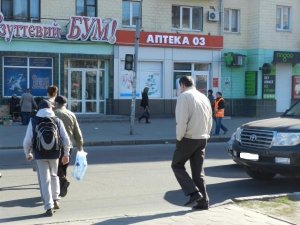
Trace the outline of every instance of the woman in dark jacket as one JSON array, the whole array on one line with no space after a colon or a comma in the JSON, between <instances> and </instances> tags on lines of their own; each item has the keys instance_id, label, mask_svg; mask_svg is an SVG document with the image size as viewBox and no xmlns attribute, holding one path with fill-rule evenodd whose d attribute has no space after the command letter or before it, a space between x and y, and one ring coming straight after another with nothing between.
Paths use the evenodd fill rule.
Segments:
<instances>
[{"instance_id":1,"label":"woman in dark jacket","mask_svg":"<svg viewBox=\"0 0 300 225\"><path fill-rule=\"evenodd\" d=\"M150 123L149 118L150 118L149 101L148 93L149 89L148 87L145 87L142 93L142 99L140 105L140 106L144 108L144 112L143 113L139 118L139 123L144 117L146 119L146 123Z\"/></svg>"},{"instance_id":2,"label":"woman in dark jacket","mask_svg":"<svg viewBox=\"0 0 300 225\"><path fill-rule=\"evenodd\" d=\"M10 100L10 114L12 117L13 121L17 121L19 117L21 109L20 111L20 99L15 95L17 94L13 94Z\"/></svg>"}]
</instances>

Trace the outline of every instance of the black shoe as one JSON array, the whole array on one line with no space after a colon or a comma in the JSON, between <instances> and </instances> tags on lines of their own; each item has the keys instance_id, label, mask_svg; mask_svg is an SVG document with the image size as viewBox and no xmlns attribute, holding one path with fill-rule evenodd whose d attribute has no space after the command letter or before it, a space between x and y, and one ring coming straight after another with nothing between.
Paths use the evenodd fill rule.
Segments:
<instances>
[{"instance_id":1,"label":"black shoe","mask_svg":"<svg viewBox=\"0 0 300 225\"><path fill-rule=\"evenodd\" d=\"M209 208L209 202L207 201L202 201L200 200L199 202L198 200L196 205L191 208L194 210L208 210Z\"/></svg>"},{"instance_id":2,"label":"black shoe","mask_svg":"<svg viewBox=\"0 0 300 225\"><path fill-rule=\"evenodd\" d=\"M62 186L60 191L60 195L61 197L65 197L67 194L67 188L69 187L70 183L70 182L66 180Z\"/></svg>"},{"instance_id":3,"label":"black shoe","mask_svg":"<svg viewBox=\"0 0 300 225\"><path fill-rule=\"evenodd\" d=\"M45 213L44 215L48 217L52 217L53 215L53 210L52 209L48 209Z\"/></svg>"},{"instance_id":4,"label":"black shoe","mask_svg":"<svg viewBox=\"0 0 300 225\"><path fill-rule=\"evenodd\" d=\"M190 195L190 197L189 201L188 201L183 205L186 206L191 205L195 203L196 201L200 201L203 197L201 193L197 192L193 193Z\"/></svg>"}]
</instances>

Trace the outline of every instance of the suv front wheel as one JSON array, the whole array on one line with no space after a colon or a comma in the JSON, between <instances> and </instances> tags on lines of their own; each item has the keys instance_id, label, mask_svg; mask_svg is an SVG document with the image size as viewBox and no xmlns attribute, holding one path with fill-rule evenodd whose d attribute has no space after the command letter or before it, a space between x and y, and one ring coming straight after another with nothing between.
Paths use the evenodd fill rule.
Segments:
<instances>
[{"instance_id":1,"label":"suv front wheel","mask_svg":"<svg viewBox=\"0 0 300 225\"><path fill-rule=\"evenodd\" d=\"M252 178L259 180L270 180L274 178L276 174L277 173L274 173L258 170L253 169L249 167L246 167L245 169L247 174Z\"/></svg>"}]
</instances>

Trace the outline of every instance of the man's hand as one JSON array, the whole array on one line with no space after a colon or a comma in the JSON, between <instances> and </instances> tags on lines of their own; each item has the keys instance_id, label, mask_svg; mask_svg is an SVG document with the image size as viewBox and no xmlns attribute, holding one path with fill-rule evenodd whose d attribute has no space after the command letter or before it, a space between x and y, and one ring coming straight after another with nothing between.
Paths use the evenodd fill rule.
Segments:
<instances>
[{"instance_id":1,"label":"man's hand","mask_svg":"<svg viewBox=\"0 0 300 225\"><path fill-rule=\"evenodd\" d=\"M32 156L28 156L27 159L29 161L30 161L34 158Z\"/></svg>"},{"instance_id":2,"label":"man's hand","mask_svg":"<svg viewBox=\"0 0 300 225\"><path fill-rule=\"evenodd\" d=\"M64 156L63 155L62 160L63 165L64 165L68 163L69 163L69 156Z\"/></svg>"}]
</instances>

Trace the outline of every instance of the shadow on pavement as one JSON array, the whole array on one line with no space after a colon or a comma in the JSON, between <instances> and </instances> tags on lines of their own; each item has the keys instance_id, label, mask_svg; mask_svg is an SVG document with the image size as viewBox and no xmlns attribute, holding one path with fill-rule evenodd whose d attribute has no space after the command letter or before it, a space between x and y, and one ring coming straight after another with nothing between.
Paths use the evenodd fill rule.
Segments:
<instances>
[{"instance_id":1,"label":"shadow on pavement","mask_svg":"<svg viewBox=\"0 0 300 225\"><path fill-rule=\"evenodd\" d=\"M36 219L45 217L44 214L43 212L43 214L39 214L33 215L23 216L8 218L4 218L0 219L0 225L1 223L10 222L21 221L33 219Z\"/></svg>"},{"instance_id":2,"label":"shadow on pavement","mask_svg":"<svg viewBox=\"0 0 300 225\"><path fill-rule=\"evenodd\" d=\"M30 187L34 185L37 186L39 185L37 184L27 184L25 185L20 185L14 186L2 187L1 186L0 191L12 191L25 190L29 190L34 189L38 190L40 188L38 187Z\"/></svg>"},{"instance_id":3,"label":"shadow on pavement","mask_svg":"<svg viewBox=\"0 0 300 225\"><path fill-rule=\"evenodd\" d=\"M33 197L31 198L18 199L7 201L2 202L1 201L0 206L4 208L5 206L6 208L13 207L25 207L29 208L38 207L44 204L41 201L41 197ZM1 224L1 219L0 222Z\"/></svg>"},{"instance_id":4,"label":"shadow on pavement","mask_svg":"<svg viewBox=\"0 0 300 225\"><path fill-rule=\"evenodd\" d=\"M132 216L119 218L109 219L105 221L97 223L94 223L94 225L110 225L114 224L125 225L133 224L146 221L149 221L162 218L167 218L173 216L181 216L186 214L192 212L192 210L187 210L185 211L181 211L166 213L157 214L153 215L142 216L130 217ZM155 224L155 222L152 223Z\"/></svg>"},{"instance_id":5,"label":"shadow on pavement","mask_svg":"<svg viewBox=\"0 0 300 225\"><path fill-rule=\"evenodd\" d=\"M210 205L219 204L229 199L232 199L242 197L256 196L277 194L297 192L300 187L300 178L284 178L280 177L269 181L260 181L249 178L249 179L240 180L207 185L207 190L209 197L210 201ZM186 197L181 189L169 191L164 195L164 199L171 204L182 206L189 199Z\"/></svg>"}]
</instances>

